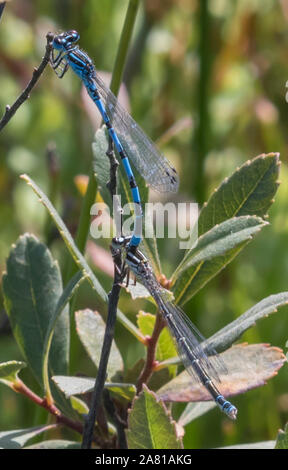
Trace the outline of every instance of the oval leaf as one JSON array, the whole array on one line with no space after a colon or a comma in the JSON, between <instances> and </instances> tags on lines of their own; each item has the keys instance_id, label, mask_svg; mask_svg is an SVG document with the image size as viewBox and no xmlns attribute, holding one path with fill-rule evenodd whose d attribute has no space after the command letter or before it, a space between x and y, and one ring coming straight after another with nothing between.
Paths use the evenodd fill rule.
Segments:
<instances>
[{"instance_id":1,"label":"oval leaf","mask_svg":"<svg viewBox=\"0 0 288 470\"><path fill-rule=\"evenodd\" d=\"M43 426L40 426L23 429L20 429L9 431L0 432L0 449L18 449L24 446L28 440L42 433L51 429L55 429L57 425L47 425Z\"/></svg>"},{"instance_id":2,"label":"oval leaf","mask_svg":"<svg viewBox=\"0 0 288 470\"><path fill-rule=\"evenodd\" d=\"M75 316L77 332L83 345L97 368L99 363L102 349L102 345L106 327L105 323L99 313L87 309L75 312ZM123 370L123 361L119 351L114 340L113 340L111 348L107 370L108 377L113 377L117 371Z\"/></svg>"},{"instance_id":3,"label":"oval leaf","mask_svg":"<svg viewBox=\"0 0 288 470\"><path fill-rule=\"evenodd\" d=\"M182 449L181 440L177 437L176 430L176 424L172 419L170 414L163 403L158 401L156 395L144 386L143 390L139 396L135 398L133 403L132 408L129 412L127 438L129 449Z\"/></svg>"},{"instance_id":4,"label":"oval leaf","mask_svg":"<svg viewBox=\"0 0 288 470\"><path fill-rule=\"evenodd\" d=\"M233 218L214 226L211 230L207 232L198 239L197 244L189 253L189 255L181 267L175 273L172 278L172 281L178 277L183 272L192 266L214 258L217 256L223 256L228 251L245 241L250 239L262 228L269 223L258 217L246 216Z\"/></svg>"},{"instance_id":5,"label":"oval leaf","mask_svg":"<svg viewBox=\"0 0 288 470\"><path fill-rule=\"evenodd\" d=\"M272 295L262 300L235 320L223 328L208 339L203 342L203 348L207 347L221 351L226 349L246 331L247 329L256 324L256 321L269 315L269 314L277 312L277 308L288 304L288 292L283 292L281 293Z\"/></svg>"},{"instance_id":6,"label":"oval leaf","mask_svg":"<svg viewBox=\"0 0 288 470\"><path fill-rule=\"evenodd\" d=\"M68 399L69 398L75 395L81 395L89 392L93 390L95 383L95 378L82 377L66 376L54 376L53 379L59 388L65 395ZM109 389L112 393L116 395L129 401L133 399L136 393L136 388L133 384L123 383L113 383L105 382L105 388Z\"/></svg>"},{"instance_id":7,"label":"oval leaf","mask_svg":"<svg viewBox=\"0 0 288 470\"><path fill-rule=\"evenodd\" d=\"M58 300L55 310L51 316L47 329L43 351L43 381L46 392L46 397L51 401L51 394L49 382L49 373L48 366L49 354L52 342L53 335L59 318L62 312L71 299L74 293L75 293L79 286L85 279L81 271L80 271L75 274L66 287Z\"/></svg>"},{"instance_id":8,"label":"oval leaf","mask_svg":"<svg viewBox=\"0 0 288 470\"><path fill-rule=\"evenodd\" d=\"M198 235L200 236L212 229L214 226L234 217L245 216L249 215L264 218L273 200L275 194L279 185L278 179L280 162L278 153L262 154L251 161L246 162L242 167L238 169L217 188L200 212L198 223ZM242 249L248 242L248 240L233 248L223 256L204 261L192 266L188 269L180 276L174 279L173 291L175 296L176 302L182 305L190 299L211 279L227 265ZM181 263L180 267L184 264L190 255L189 250Z\"/></svg>"},{"instance_id":9,"label":"oval leaf","mask_svg":"<svg viewBox=\"0 0 288 470\"><path fill-rule=\"evenodd\" d=\"M217 386L222 394L227 397L232 396L263 385L271 378L277 374L278 369L287 361L282 351L278 348L263 344L248 345L244 344L236 345L219 355L226 365L229 372L227 375L220 374L219 377L221 381ZM198 383L185 371L157 391L157 396L165 401L188 402L208 401L212 399L205 387Z\"/></svg>"},{"instance_id":10,"label":"oval leaf","mask_svg":"<svg viewBox=\"0 0 288 470\"><path fill-rule=\"evenodd\" d=\"M13 332L17 342L26 360L38 381L42 386L42 371L44 344L48 325L62 294L62 281L58 264L54 261L48 248L33 235L27 234L21 236L11 250L7 262L7 272L3 277L3 285L5 306L11 322ZM69 312L66 307L62 312L57 322L51 348L50 363L52 374L67 374L68 366L69 338Z\"/></svg>"},{"instance_id":11,"label":"oval leaf","mask_svg":"<svg viewBox=\"0 0 288 470\"><path fill-rule=\"evenodd\" d=\"M95 379L86 377L62 376L53 376L52 378L60 390L64 393L67 398L69 398L75 395L80 395L89 392L93 389L95 383Z\"/></svg>"},{"instance_id":12,"label":"oval leaf","mask_svg":"<svg viewBox=\"0 0 288 470\"><path fill-rule=\"evenodd\" d=\"M199 236L205 233L215 225L233 217L247 215L257 216L263 218L266 214L273 201L274 196L279 186L278 182L280 161L279 162L280 153L273 153L262 154L246 162L229 177L225 179L217 189L216 189L202 209L199 216L198 230Z\"/></svg>"}]
</instances>

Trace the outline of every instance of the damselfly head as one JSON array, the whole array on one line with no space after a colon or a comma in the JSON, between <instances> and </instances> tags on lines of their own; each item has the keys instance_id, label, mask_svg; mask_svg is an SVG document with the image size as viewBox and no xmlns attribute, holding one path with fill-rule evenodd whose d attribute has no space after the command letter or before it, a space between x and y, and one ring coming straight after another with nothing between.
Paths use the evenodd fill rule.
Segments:
<instances>
[{"instance_id":1,"label":"damselfly head","mask_svg":"<svg viewBox=\"0 0 288 470\"><path fill-rule=\"evenodd\" d=\"M121 236L119 237L114 237L112 240L111 244L114 249L120 249L128 244L128 243L131 238L132 237L125 237Z\"/></svg>"},{"instance_id":2,"label":"damselfly head","mask_svg":"<svg viewBox=\"0 0 288 470\"><path fill-rule=\"evenodd\" d=\"M78 41L80 37L79 33L75 30L70 30L68 31L55 36L53 40L53 45L54 49L59 50L64 50L68 48L73 43Z\"/></svg>"}]
</instances>

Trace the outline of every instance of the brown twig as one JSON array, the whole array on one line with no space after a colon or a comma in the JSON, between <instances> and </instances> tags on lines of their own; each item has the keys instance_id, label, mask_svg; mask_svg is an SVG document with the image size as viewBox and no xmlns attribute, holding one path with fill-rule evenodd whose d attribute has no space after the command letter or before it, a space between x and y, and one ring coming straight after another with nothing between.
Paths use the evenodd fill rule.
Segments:
<instances>
[{"instance_id":1,"label":"brown twig","mask_svg":"<svg viewBox=\"0 0 288 470\"><path fill-rule=\"evenodd\" d=\"M29 98L31 91L36 84L43 72L45 68L49 62L50 55L52 48L53 34L49 32L46 36L47 41L45 54L38 68L34 68L33 74L31 79L27 86L24 90L15 101L12 106L7 105L3 116L0 122L0 132L10 120L16 112L21 105Z\"/></svg>"},{"instance_id":2,"label":"brown twig","mask_svg":"<svg viewBox=\"0 0 288 470\"><path fill-rule=\"evenodd\" d=\"M155 356L157 344L160 334L166 323L161 315L157 313L153 332L151 336L147 340L147 348L146 361L143 369L139 377L137 384L137 395L141 392L143 385L147 383L152 374L156 364Z\"/></svg>"},{"instance_id":3,"label":"brown twig","mask_svg":"<svg viewBox=\"0 0 288 470\"><path fill-rule=\"evenodd\" d=\"M65 425L77 432L82 434L83 430L83 425L79 422L74 421L62 414L60 410L53 404L48 404L45 398L42 398L36 394L29 388L19 379L13 384L13 388L15 391L24 395L36 404L47 410L51 414L56 418L57 423Z\"/></svg>"}]
</instances>

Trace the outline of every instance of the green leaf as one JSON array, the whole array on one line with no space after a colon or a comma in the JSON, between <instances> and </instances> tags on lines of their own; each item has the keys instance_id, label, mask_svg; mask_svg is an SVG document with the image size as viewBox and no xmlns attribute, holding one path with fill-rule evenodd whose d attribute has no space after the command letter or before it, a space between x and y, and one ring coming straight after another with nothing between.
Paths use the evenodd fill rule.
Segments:
<instances>
[{"instance_id":1,"label":"green leaf","mask_svg":"<svg viewBox=\"0 0 288 470\"><path fill-rule=\"evenodd\" d=\"M178 278L186 270L191 267L203 262L214 258L218 256L223 256L228 251L234 248L241 243L250 239L261 229L269 223L264 221L261 218L253 216L240 216L225 221L218 225L216 225L198 239L197 244L194 248L190 250L189 254L182 265L180 265L176 272L173 274L172 281Z\"/></svg>"},{"instance_id":2,"label":"green leaf","mask_svg":"<svg viewBox=\"0 0 288 470\"><path fill-rule=\"evenodd\" d=\"M288 292L277 293L262 300L235 320L223 328L203 343L203 347L213 348L219 351L225 350L249 328L255 325L256 321L273 313L277 312L278 307L284 306L288 304Z\"/></svg>"},{"instance_id":3,"label":"green leaf","mask_svg":"<svg viewBox=\"0 0 288 470\"><path fill-rule=\"evenodd\" d=\"M75 316L77 331L81 341L92 360L98 369L102 349L102 345L106 327L105 323L99 313L88 309L75 312ZM115 373L123 369L123 360L114 340L113 339L107 370L108 377L113 377Z\"/></svg>"},{"instance_id":4,"label":"green leaf","mask_svg":"<svg viewBox=\"0 0 288 470\"><path fill-rule=\"evenodd\" d=\"M18 374L20 370L26 367L26 365L24 362L16 361L9 361L4 363L0 363L0 382L6 385L15 390L14 386L19 381Z\"/></svg>"},{"instance_id":5,"label":"green leaf","mask_svg":"<svg viewBox=\"0 0 288 470\"><path fill-rule=\"evenodd\" d=\"M105 383L105 388L109 390L111 394L115 396L119 399L119 397L130 402L132 401L136 394L136 387L134 384L122 383Z\"/></svg>"},{"instance_id":6,"label":"green leaf","mask_svg":"<svg viewBox=\"0 0 288 470\"><path fill-rule=\"evenodd\" d=\"M62 312L71 299L74 294L80 285L85 279L81 271L74 275L64 290L57 303L55 310L50 318L49 323L47 329L43 351L43 382L45 387L46 393L46 397L50 398L51 394L49 382L49 377L48 364L49 354L52 342L53 335L59 318Z\"/></svg>"},{"instance_id":7,"label":"green leaf","mask_svg":"<svg viewBox=\"0 0 288 470\"><path fill-rule=\"evenodd\" d=\"M64 393L67 398L69 398L75 395L79 395L87 393L93 389L95 383L95 379L86 377L62 376L53 376L52 378L60 390Z\"/></svg>"},{"instance_id":8,"label":"green leaf","mask_svg":"<svg viewBox=\"0 0 288 470\"><path fill-rule=\"evenodd\" d=\"M79 449L81 448L81 444L77 442L65 440L48 440L29 446L27 446L23 449Z\"/></svg>"},{"instance_id":9,"label":"green leaf","mask_svg":"<svg viewBox=\"0 0 288 470\"><path fill-rule=\"evenodd\" d=\"M59 388L65 395L68 399L74 395L80 395L85 394L93 390L95 383L95 378L84 377L64 376L54 376L53 379ZM133 384L123 383L113 383L105 382L105 388L109 389L112 393L116 395L129 401L132 400L136 393L136 388Z\"/></svg>"},{"instance_id":10,"label":"green leaf","mask_svg":"<svg viewBox=\"0 0 288 470\"><path fill-rule=\"evenodd\" d=\"M77 248L71 235L60 216L47 197L32 179L27 175L21 175L21 178L25 180L28 185L32 187L33 191L37 194L41 203L45 206L53 220L68 249L79 269L83 272L84 276L87 276L92 286L103 300L107 301L107 295L100 283L96 277L87 263L84 257L78 248Z\"/></svg>"},{"instance_id":11,"label":"green leaf","mask_svg":"<svg viewBox=\"0 0 288 470\"><path fill-rule=\"evenodd\" d=\"M156 398L158 397L145 386L139 396L135 398L131 409L129 412L127 438L129 449L182 449L181 439L177 436L175 423L172 419L170 414L163 403Z\"/></svg>"},{"instance_id":12,"label":"green leaf","mask_svg":"<svg viewBox=\"0 0 288 470\"><path fill-rule=\"evenodd\" d=\"M278 188L279 184L278 180L280 163L279 158L279 153L270 153L266 154L262 154L253 159L246 162L239 168L216 189L202 209L199 218L198 230L199 236L205 233L217 224L236 216L254 215L263 218L267 212L273 201L274 196Z\"/></svg>"},{"instance_id":13,"label":"green leaf","mask_svg":"<svg viewBox=\"0 0 288 470\"><path fill-rule=\"evenodd\" d=\"M232 347L219 355L223 361L228 370L228 374L220 373L219 376L220 380L219 385L220 392L226 397L246 392L248 390L264 385L270 378L274 377L286 361L284 354L279 348L270 346L266 344L254 344L250 345L243 343ZM157 396L164 401L174 402L189 402L208 401L212 399L206 388L187 372L185 371L157 391ZM209 358L213 362L213 356Z\"/></svg>"},{"instance_id":14,"label":"green leaf","mask_svg":"<svg viewBox=\"0 0 288 470\"><path fill-rule=\"evenodd\" d=\"M109 160L106 154L108 147L107 133L104 125L103 127L97 131L92 145L93 157L93 168L98 182L101 195L103 199L110 209L112 215L112 207L111 196L106 186L107 181L110 179L110 165ZM153 218L148 216L149 217L145 217L145 231L149 231L143 238L143 244L145 253L149 259L154 269L157 273L161 272L160 262L155 235L153 228ZM118 193L121 197L121 206L124 207L125 205L133 202L129 182L121 163L120 164L118 170ZM142 206L144 209L146 201L148 201L149 191L144 179L140 176L138 172L133 168L134 175L138 186L141 197Z\"/></svg>"},{"instance_id":15,"label":"green leaf","mask_svg":"<svg viewBox=\"0 0 288 470\"><path fill-rule=\"evenodd\" d=\"M133 279L126 288L126 286L125 285L125 290L130 294L132 299L135 300L139 298L147 298L148 300L151 298L151 294L149 292L141 283L137 281L136 284L133 284Z\"/></svg>"},{"instance_id":16,"label":"green leaf","mask_svg":"<svg viewBox=\"0 0 288 470\"><path fill-rule=\"evenodd\" d=\"M57 425L43 425L45 426L40 426L23 429L12 430L8 431L0 432L0 449L18 449L24 446L28 440L42 433L51 429L55 429Z\"/></svg>"},{"instance_id":17,"label":"green leaf","mask_svg":"<svg viewBox=\"0 0 288 470\"><path fill-rule=\"evenodd\" d=\"M153 332L156 318L155 315L150 314L143 311L140 311L137 316L137 323L140 330L144 336L151 336Z\"/></svg>"},{"instance_id":18,"label":"green leaf","mask_svg":"<svg viewBox=\"0 0 288 470\"><path fill-rule=\"evenodd\" d=\"M58 301L62 294L62 282L58 264L54 261L48 248L33 235L27 234L20 237L10 252L7 262L7 272L3 277L3 285L5 306L11 322L13 333L26 361L29 365L39 383L43 386L42 377L43 353L48 324L55 311ZM57 322L51 347L50 362L51 371L55 374L65 374L68 370L69 332L69 313L67 307L61 314Z\"/></svg>"},{"instance_id":19,"label":"green leaf","mask_svg":"<svg viewBox=\"0 0 288 470\"><path fill-rule=\"evenodd\" d=\"M232 218L249 215L264 218L273 200L275 194L279 185L278 179L279 171L279 154L274 153L260 155L251 161L246 162L243 166L235 171L230 177L226 179L212 195L205 206L201 210L198 222L198 235L200 236L211 230L214 226ZM173 288L176 302L182 305L190 299L210 280L228 264L242 249L250 240L241 243L227 252L224 256L217 257L192 266L176 279ZM189 249L181 263L180 267L184 264L189 257L190 251Z\"/></svg>"},{"instance_id":20,"label":"green leaf","mask_svg":"<svg viewBox=\"0 0 288 470\"><path fill-rule=\"evenodd\" d=\"M72 406L75 411L76 411L81 415L87 415L89 411L89 409L86 403L82 400L77 397L73 396L71 396L70 399L71 406Z\"/></svg>"},{"instance_id":21,"label":"green leaf","mask_svg":"<svg viewBox=\"0 0 288 470\"><path fill-rule=\"evenodd\" d=\"M21 178L25 180L28 185L31 186L36 195L38 196L40 201L48 211L58 229L61 236L73 258L79 268L83 273L83 274L89 281L92 287L97 293L101 299L103 301L107 303L108 299L107 293L105 291L86 261L85 258L75 244L73 238L59 215L45 194L29 176L25 175L21 175ZM117 317L126 329L138 339L142 341L143 339L134 324L118 309L117 312Z\"/></svg>"},{"instance_id":22,"label":"green leaf","mask_svg":"<svg viewBox=\"0 0 288 470\"><path fill-rule=\"evenodd\" d=\"M7 272L3 277L3 286L5 306L10 319L12 328L15 338L24 357L40 385L44 388L42 371L45 340L50 320L53 316L62 295L62 280L58 265L53 259L48 248L32 235L26 234L20 237L10 252L7 262ZM69 320L69 309L65 308L59 316L55 328L51 348L49 366L50 376L56 374L66 374L68 369L70 329ZM72 417L74 413L70 405L54 386L53 390L54 398L61 410Z\"/></svg>"},{"instance_id":23,"label":"green leaf","mask_svg":"<svg viewBox=\"0 0 288 470\"><path fill-rule=\"evenodd\" d=\"M141 298L145 298L146 299L154 305L156 304L154 299L146 288L141 282L137 280L136 284L133 284L133 280L129 282L129 286L124 286L125 290L130 294L133 300ZM165 289L165 297L166 299L172 302L174 300L174 296L172 292L168 290Z\"/></svg>"},{"instance_id":24,"label":"green leaf","mask_svg":"<svg viewBox=\"0 0 288 470\"><path fill-rule=\"evenodd\" d=\"M125 383L136 383L137 380L142 371L145 364L145 359L142 357L136 361L132 366L131 368L125 368L123 379L124 384Z\"/></svg>"},{"instance_id":25,"label":"green leaf","mask_svg":"<svg viewBox=\"0 0 288 470\"><path fill-rule=\"evenodd\" d=\"M275 449L288 449L288 424L286 424L285 427L284 431L280 429L277 436L276 442Z\"/></svg>"}]
</instances>

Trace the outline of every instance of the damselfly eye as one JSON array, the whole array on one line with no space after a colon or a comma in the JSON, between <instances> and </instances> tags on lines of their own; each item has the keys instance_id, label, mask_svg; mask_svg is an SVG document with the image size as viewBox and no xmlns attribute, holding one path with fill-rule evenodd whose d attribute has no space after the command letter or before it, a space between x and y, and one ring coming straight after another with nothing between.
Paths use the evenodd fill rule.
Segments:
<instances>
[{"instance_id":1,"label":"damselfly eye","mask_svg":"<svg viewBox=\"0 0 288 470\"><path fill-rule=\"evenodd\" d=\"M67 34L69 38L69 39L71 42L75 42L79 40L80 38L80 37L79 33L75 30L70 30Z\"/></svg>"}]
</instances>

